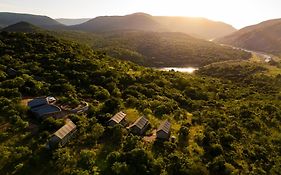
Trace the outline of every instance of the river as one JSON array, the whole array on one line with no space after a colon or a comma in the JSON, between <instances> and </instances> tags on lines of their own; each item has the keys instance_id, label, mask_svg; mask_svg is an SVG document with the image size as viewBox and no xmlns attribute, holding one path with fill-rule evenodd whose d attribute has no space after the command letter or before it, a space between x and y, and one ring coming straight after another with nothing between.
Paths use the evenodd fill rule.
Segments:
<instances>
[{"instance_id":1,"label":"river","mask_svg":"<svg viewBox=\"0 0 281 175\"><path fill-rule=\"evenodd\" d=\"M195 73L193 72L199 69L195 67L163 67L161 68L157 68L158 70L165 71L173 71L187 73Z\"/></svg>"}]
</instances>

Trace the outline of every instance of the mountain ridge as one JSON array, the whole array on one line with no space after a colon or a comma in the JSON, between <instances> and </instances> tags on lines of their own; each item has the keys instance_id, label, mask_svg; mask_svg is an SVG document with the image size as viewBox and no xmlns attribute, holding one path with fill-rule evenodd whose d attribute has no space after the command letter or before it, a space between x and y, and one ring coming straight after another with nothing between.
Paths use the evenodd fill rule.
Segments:
<instances>
[{"instance_id":1,"label":"mountain ridge","mask_svg":"<svg viewBox=\"0 0 281 175\"><path fill-rule=\"evenodd\" d=\"M15 24L10 25L2 29L0 29L0 31L13 32L23 32L27 33L34 32L41 32L45 30L41 28L30 23L24 21L20 21L22 22L19 22Z\"/></svg>"},{"instance_id":2,"label":"mountain ridge","mask_svg":"<svg viewBox=\"0 0 281 175\"><path fill-rule=\"evenodd\" d=\"M226 35L236 31L236 29L230 25L222 22L213 21L205 18L181 17L157 16L152 16L148 14L144 13L134 13L129 15L121 16L100 16L86 22L82 24L78 25L71 26L72 29L79 30L95 32L111 31L122 30L134 30L164 32L180 32L202 38L207 39L211 39ZM143 22L140 24L138 23Z\"/></svg>"},{"instance_id":3,"label":"mountain ridge","mask_svg":"<svg viewBox=\"0 0 281 175\"><path fill-rule=\"evenodd\" d=\"M251 50L264 52L274 54L280 55L281 53L281 19L274 19L270 20L264 21L255 25L245 27L234 33L230 35L220 38L219 38L214 41L224 44L226 44Z\"/></svg>"},{"instance_id":4,"label":"mountain ridge","mask_svg":"<svg viewBox=\"0 0 281 175\"><path fill-rule=\"evenodd\" d=\"M54 29L61 27L65 26L64 25L51 18L47 16L39 15L28 14L20 13L2 12L0 12L0 26L5 27L6 27L10 25L15 24L19 22L24 21L32 24L43 28Z\"/></svg>"}]
</instances>

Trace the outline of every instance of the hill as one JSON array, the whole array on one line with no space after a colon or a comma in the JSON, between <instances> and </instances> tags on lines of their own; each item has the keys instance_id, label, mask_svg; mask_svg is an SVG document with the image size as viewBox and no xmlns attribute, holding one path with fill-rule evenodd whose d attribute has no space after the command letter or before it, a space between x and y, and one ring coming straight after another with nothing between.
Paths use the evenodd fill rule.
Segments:
<instances>
[{"instance_id":1,"label":"hill","mask_svg":"<svg viewBox=\"0 0 281 175\"><path fill-rule=\"evenodd\" d=\"M80 18L76 19L64 18L57 18L59 19L54 19L60 23L68 26L73 25L81 24L90 20L92 19L90 18Z\"/></svg>"},{"instance_id":2,"label":"hill","mask_svg":"<svg viewBox=\"0 0 281 175\"><path fill-rule=\"evenodd\" d=\"M9 26L2 29L1 30L1 31L14 32L27 32L25 33L34 32L41 32L44 30L42 29L39 27L38 27L26 22L20 22Z\"/></svg>"},{"instance_id":3,"label":"hill","mask_svg":"<svg viewBox=\"0 0 281 175\"><path fill-rule=\"evenodd\" d=\"M208 66L197 74L191 75L172 72L163 72L145 68L131 63L110 58L103 54L95 52L89 48L78 44L57 39L49 35L32 33L18 33L0 32L0 42L0 154L0 170L1 174L115 174L155 175L162 174L200 174L204 175L215 174L227 175L232 174L276 174L280 173L281 112L280 91L281 83L279 74L273 77L263 73L267 71L259 65L247 64L236 64L230 65L220 64ZM84 101L89 102L89 110L85 113L67 116L77 125L77 133L66 145L51 151L46 149L46 144L54 132L64 124L64 120L52 117L40 122L30 116L24 102L28 98L47 95L56 96L61 103L71 105ZM107 122L112 115L121 110L127 113L130 120L143 115L147 117L151 124L151 129L145 135L150 138L160 122L166 119L172 122L171 135L175 136L176 141L146 141L143 137L130 134L129 131L119 125L112 127L107 126Z\"/></svg>"},{"instance_id":4,"label":"hill","mask_svg":"<svg viewBox=\"0 0 281 175\"><path fill-rule=\"evenodd\" d=\"M154 19L159 23L169 29L170 32L180 32L204 39L210 40L219 37L225 36L232 33L236 31L236 29L230 25L222 22L213 21L205 18L187 17L172 17L158 16L160 17L155 16Z\"/></svg>"},{"instance_id":5,"label":"hill","mask_svg":"<svg viewBox=\"0 0 281 175\"><path fill-rule=\"evenodd\" d=\"M224 36L236 31L236 29L229 25L221 22L212 21L204 18L178 17L152 16L148 14L142 13L135 13L130 15L120 16L102 16L91 19L86 18L84 19L58 19L56 20L46 16L27 14L0 12L0 29L19 22L24 21L43 28L48 29L78 30L80 31L95 32L109 32L116 31L137 30L142 31L165 32L180 32L191 35L198 38L207 39L207 40ZM67 26L62 25L66 24Z\"/></svg>"},{"instance_id":6,"label":"hill","mask_svg":"<svg viewBox=\"0 0 281 175\"><path fill-rule=\"evenodd\" d=\"M136 13L131 15L121 16L108 16L98 17L79 25L72 26L72 29L87 31L96 32L112 31L121 30L139 30L143 31L166 32L180 32L192 35L196 37L200 37L206 39L211 39L224 36L233 32L237 30L227 24L221 22L217 22L202 18L178 17L166 17L152 16L147 14L141 13Z\"/></svg>"},{"instance_id":7,"label":"hill","mask_svg":"<svg viewBox=\"0 0 281 175\"><path fill-rule=\"evenodd\" d=\"M37 15L25 14L16 13L0 12L0 26L4 27L24 21L40 27L50 29L54 29L62 27L63 25L58 22L50 17Z\"/></svg>"},{"instance_id":8,"label":"hill","mask_svg":"<svg viewBox=\"0 0 281 175\"><path fill-rule=\"evenodd\" d=\"M260 23L252 26L246 27L228 36L223 37L216 40L217 42L247 49L256 51L260 51L268 53L276 54L280 55L281 53L281 19L273 19L275 20L271 20Z\"/></svg>"},{"instance_id":9,"label":"hill","mask_svg":"<svg viewBox=\"0 0 281 175\"><path fill-rule=\"evenodd\" d=\"M131 61L138 64L151 67L166 67L175 66L179 67L184 66L201 66L220 61L232 60L247 59L251 57L251 54L240 50L236 50L229 47L221 46L212 42L198 39L182 33L162 32L125 31L113 32L109 32L100 34L83 32L66 32L52 32L55 36L86 44L87 44L96 50L104 52L113 57Z\"/></svg>"},{"instance_id":10,"label":"hill","mask_svg":"<svg viewBox=\"0 0 281 175\"><path fill-rule=\"evenodd\" d=\"M113 31L124 30L134 30L155 31L163 31L167 30L153 19L151 15L141 13L137 13L135 14L123 16L103 16L95 18L89 21L79 25L73 26L71 27L74 29L86 31L97 32Z\"/></svg>"}]
</instances>

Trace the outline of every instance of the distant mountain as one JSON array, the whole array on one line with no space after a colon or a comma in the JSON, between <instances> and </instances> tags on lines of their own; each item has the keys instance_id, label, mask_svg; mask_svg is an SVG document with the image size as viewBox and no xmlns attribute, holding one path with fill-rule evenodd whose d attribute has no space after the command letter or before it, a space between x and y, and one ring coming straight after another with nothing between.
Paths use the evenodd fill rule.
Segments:
<instances>
[{"instance_id":1,"label":"distant mountain","mask_svg":"<svg viewBox=\"0 0 281 175\"><path fill-rule=\"evenodd\" d=\"M250 58L251 54L240 50L233 49L230 47L221 46L212 42L201 39L198 39L182 33L168 32L126 31L121 31L102 33L98 34L96 33L65 31L63 32L57 31L50 33L56 36L64 39L68 39L89 45L94 49L99 51L104 52L113 57L125 60L128 60L138 64L150 67L161 67L174 66L178 67L185 66L203 66L211 63L230 60L238 60Z\"/></svg>"},{"instance_id":2,"label":"distant mountain","mask_svg":"<svg viewBox=\"0 0 281 175\"><path fill-rule=\"evenodd\" d=\"M157 16L153 16L143 13L136 13L131 15L121 16L104 16L95 18L84 23L79 25L75 25L71 27L72 29L79 30L95 32L113 31L120 30L139 30L143 31L166 32L180 32L188 34L196 37L200 37L206 39L211 39L224 36L236 31L236 29L229 25L221 22L217 22L202 18L180 17L167 17L163 16L161 17Z\"/></svg>"},{"instance_id":3,"label":"distant mountain","mask_svg":"<svg viewBox=\"0 0 281 175\"><path fill-rule=\"evenodd\" d=\"M4 12L0 12L0 27L6 27L10 25L18 23L22 21L24 21L43 28L53 29L63 27L63 25L55 20L51 18L46 16L34 15L28 14L12 13Z\"/></svg>"},{"instance_id":4,"label":"distant mountain","mask_svg":"<svg viewBox=\"0 0 281 175\"><path fill-rule=\"evenodd\" d=\"M20 23L13 24L5 28L1 29L1 31L16 32L23 32L27 33L34 32L39 32L44 30L42 29L39 27L38 27L26 22L18 22Z\"/></svg>"},{"instance_id":5,"label":"distant mountain","mask_svg":"<svg viewBox=\"0 0 281 175\"><path fill-rule=\"evenodd\" d=\"M256 25L246 27L228 36L227 36L214 40L220 43L231 45L251 50L260 51L275 54L281 54L281 19L275 19L273 20L265 21Z\"/></svg>"},{"instance_id":6,"label":"distant mountain","mask_svg":"<svg viewBox=\"0 0 281 175\"><path fill-rule=\"evenodd\" d=\"M123 16L104 16L95 18L89 21L79 25L72 26L73 29L86 31L95 32L115 31L126 30L133 30L154 31L166 31L167 29L156 21L154 20L152 16L146 14L138 13L136 14L129 15Z\"/></svg>"},{"instance_id":7,"label":"distant mountain","mask_svg":"<svg viewBox=\"0 0 281 175\"><path fill-rule=\"evenodd\" d=\"M199 37L206 39L212 39L230 34L236 31L236 29L230 25L222 22L218 22L210 20L205 18L187 17L154 17L155 20L159 23L167 28L172 32L180 32L192 35L192 36Z\"/></svg>"},{"instance_id":8,"label":"distant mountain","mask_svg":"<svg viewBox=\"0 0 281 175\"><path fill-rule=\"evenodd\" d=\"M93 18L86 18L72 19L64 18L60 18L58 19L54 19L57 21L62 24L69 26L72 25L76 25L81 24L88 21L92 19Z\"/></svg>"},{"instance_id":9,"label":"distant mountain","mask_svg":"<svg viewBox=\"0 0 281 175\"><path fill-rule=\"evenodd\" d=\"M180 32L191 35L195 37L209 40L227 35L237 30L229 25L221 22L217 22L202 18L178 17L152 16L148 14L142 13L137 13L129 15L121 16L103 16L92 19L85 18L83 19L59 19L55 20L49 17L37 15L16 13L0 12L0 29L19 22L24 21L39 27L46 29L78 30L80 31L93 32L99 33L100 32L118 31L133 30L143 31L164 32Z\"/></svg>"}]
</instances>

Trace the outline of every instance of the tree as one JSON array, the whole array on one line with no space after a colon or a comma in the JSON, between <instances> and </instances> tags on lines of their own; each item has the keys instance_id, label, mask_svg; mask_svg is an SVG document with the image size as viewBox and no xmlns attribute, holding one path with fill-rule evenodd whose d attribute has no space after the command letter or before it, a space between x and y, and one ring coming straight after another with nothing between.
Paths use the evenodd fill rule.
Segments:
<instances>
[{"instance_id":1,"label":"tree","mask_svg":"<svg viewBox=\"0 0 281 175\"><path fill-rule=\"evenodd\" d=\"M111 113L111 114L115 113L119 110L121 106L121 102L120 99L115 98L111 98L107 100L106 100L103 105L102 112L107 113Z\"/></svg>"},{"instance_id":2,"label":"tree","mask_svg":"<svg viewBox=\"0 0 281 175\"><path fill-rule=\"evenodd\" d=\"M186 146L188 139L187 141L189 133L189 128L185 126L181 126L180 130L179 131L179 146L182 147Z\"/></svg>"},{"instance_id":3,"label":"tree","mask_svg":"<svg viewBox=\"0 0 281 175\"><path fill-rule=\"evenodd\" d=\"M78 162L78 165L82 168L86 170L90 170L90 172L94 171L91 169L93 168L95 164L96 154L93 150L81 150Z\"/></svg>"}]
</instances>

